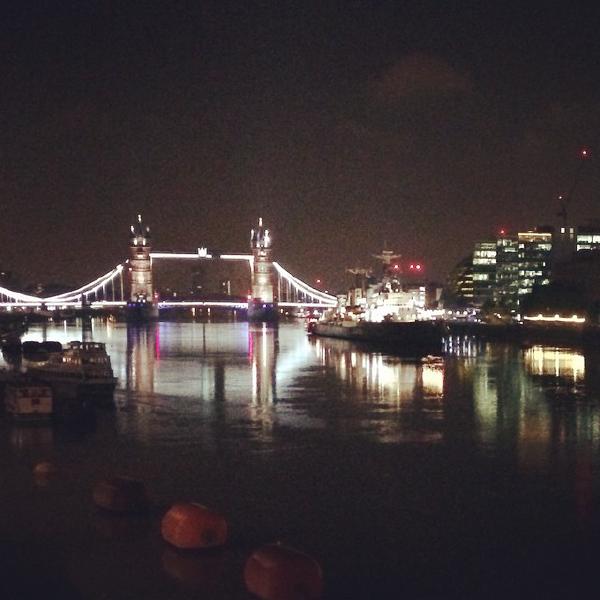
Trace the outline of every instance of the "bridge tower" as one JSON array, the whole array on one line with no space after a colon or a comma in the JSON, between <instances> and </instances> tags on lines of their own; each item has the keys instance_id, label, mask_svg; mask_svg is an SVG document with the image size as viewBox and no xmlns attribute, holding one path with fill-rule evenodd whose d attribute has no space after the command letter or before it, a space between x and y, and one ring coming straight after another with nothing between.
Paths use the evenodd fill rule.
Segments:
<instances>
[{"instance_id":1,"label":"bridge tower","mask_svg":"<svg viewBox=\"0 0 600 600\"><path fill-rule=\"evenodd\" d=\"M252 295L248 303L248 318L252 321L276 321L278 317L277 302L274 292L272 254L272 240L269 230L264 228L262 218L259 218L258 227L251 230L252 272Z\"/></svg>"},{"instance_id":2,"label":"bridge tower","mask_svg":"<svg viewBox=\"0 0 600 600\"><path fill-rule=\"evenodd\" d=\"M150 229L143 224L141 215L138 215L137 222L131 226L130 243L130 272L131 276L130 299L127 304L127 321L146 321L158 318L158 307L155 301L153 291L151 251L151 240Z\"/></svg>"}]
</instances>

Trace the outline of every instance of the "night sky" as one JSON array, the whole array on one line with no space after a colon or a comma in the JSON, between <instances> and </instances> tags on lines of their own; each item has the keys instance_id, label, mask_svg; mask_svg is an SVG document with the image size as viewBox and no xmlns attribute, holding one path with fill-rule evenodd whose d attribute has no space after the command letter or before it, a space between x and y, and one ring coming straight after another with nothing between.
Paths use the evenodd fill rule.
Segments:
<instances>
[{"instance_id":1,"label":"night sky","mask_svg":"<svg viewBox=\"0 0 600 600\"><path fill-rule=\"evenodd\" d=\"M473 242L497 231L557 222L557 195L572 188L579 165L578 150L585 145L598 154L584 165L568 209L573 223L583 223L600 216L600 9L564 2L561 9L524 3L366 2L88 2L6 2L0 12L2 81L0 99L0 179L2 206L0 264L28 279L84 283L122 261L128 253L128 227L139 211L153 229L155 249L193 251L202 244L217 252L248 251L249 228L260 214L273 231L276 259L308 282L320 277L330 289L342 284L344 268L364 264L385 243L408 258L424 260L430 276L443 279L450 268L471 250Z\"/></svg>"}]
</instances>

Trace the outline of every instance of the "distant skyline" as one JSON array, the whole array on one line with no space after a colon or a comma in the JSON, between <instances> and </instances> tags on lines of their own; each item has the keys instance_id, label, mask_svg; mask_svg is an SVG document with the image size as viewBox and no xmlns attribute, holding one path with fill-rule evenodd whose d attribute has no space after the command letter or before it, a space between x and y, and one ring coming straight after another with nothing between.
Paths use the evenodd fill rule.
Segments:
<instances>
[{"instance_id":1,"label":"distant skyline","mask_svg":"<svg viewBox=\"0 0 600 600\"><path fill-rule=\"evenodd\" d=\"M320 278L330 290L342 285L345 268L370 264L370 256L386 245L404 256L424 263L430 277L441 280L478 240L506 230L560 223L558 195L570 192L578 172L580 148L590 148L592 156L583 167L568 209L572 224L600 218L597 191L600 185L600 81L598 77L600 8L576 2L557 7L545 4L460 2L450 7L437 2L179 2L175 3L86 1L75 3L53 2L33 7L21 2L0 8L2 91L0 98L0 190L2 205L0 266L35 281L85 282L127 258L129 226L140 212L151 228L156 249L191 251L202 245L221 252L247 252L250 229L260 215L273 233L275 258L307 282Z\"/></svg>"}]
</instances>

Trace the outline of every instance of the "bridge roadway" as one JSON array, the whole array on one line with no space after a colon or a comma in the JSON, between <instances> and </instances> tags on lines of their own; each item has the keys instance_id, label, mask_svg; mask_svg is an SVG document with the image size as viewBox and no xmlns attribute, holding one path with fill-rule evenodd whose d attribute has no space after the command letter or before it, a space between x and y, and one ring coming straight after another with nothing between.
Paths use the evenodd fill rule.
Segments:
<instances>
[{"instance_id":1,"label":"bridge roadway","mask_svg":"<svg viewBox=\"0 0 600 600\"><path fill-rule=\"evenodd\" d=\"M82 306L81 302L72 301L68 302L45 302L41 301L36 303L30 302L21 302L17 303L5 302L0 302L0 308L39 308L44 307L49 310L53 310L63 308L86 308L99 309L115 307L123 307L128 304L124 301L95 301L87 305ZM168 307L218 307L227 308L244 309L248 307L248 303L243 301L162 301L158 303L159 308ZM328 306L322 303L298 302L280 302L276 305L283 308L293 307L314 308L327 308Z\"/></svg>"}]
</instances>

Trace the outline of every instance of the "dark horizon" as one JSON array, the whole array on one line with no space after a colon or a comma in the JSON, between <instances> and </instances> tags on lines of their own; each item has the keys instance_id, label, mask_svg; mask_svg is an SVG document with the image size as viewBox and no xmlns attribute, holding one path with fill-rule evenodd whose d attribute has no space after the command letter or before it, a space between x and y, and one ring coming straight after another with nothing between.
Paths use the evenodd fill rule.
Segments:
<instances>
[{"instance_id":1,"label":"dark horizon","mask_svg":"<svg viewBox=\"0 0 600 600\"><path fill-rule=\"evenodd\" d=\"M324 2L287 6L277 3L180 2L176 4L88 2L70 6L52 2L43 7L11 6L0 9L4 84L0 104L3 126L0 175L4 212L0 266L33 281L87 282L127 257L129 225L140 211L153 231L155 249L191 251L202 245L218 252L247 252L250 229L260 215L273 232L276 259L307 282L320 278L330 289L341 285L346 267L364 265L383 245L425 264L429 277L440 280L479 240L497 232L560 222L558 196L576 188L569 202L570 221L576 225L600 217L595 202L600 173L594 153L600 136L600 84L597 78L599 9L584 5L553 8L505 4L484 8L473 2L443 11L436 2L411 3L381 2L375 7L357 3ZM580 148L590 148L592 155L578 174Z\"/></svg>"}]
</instances>

